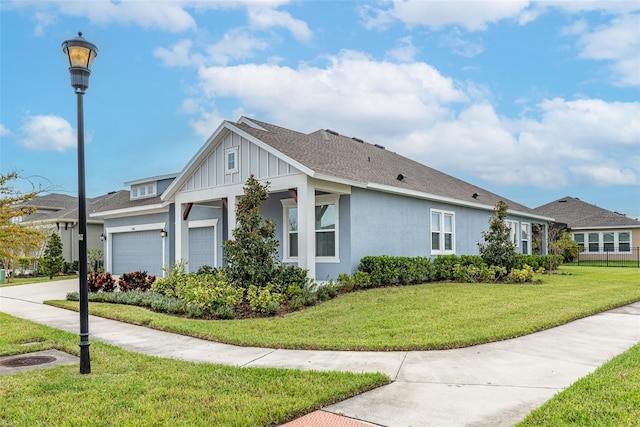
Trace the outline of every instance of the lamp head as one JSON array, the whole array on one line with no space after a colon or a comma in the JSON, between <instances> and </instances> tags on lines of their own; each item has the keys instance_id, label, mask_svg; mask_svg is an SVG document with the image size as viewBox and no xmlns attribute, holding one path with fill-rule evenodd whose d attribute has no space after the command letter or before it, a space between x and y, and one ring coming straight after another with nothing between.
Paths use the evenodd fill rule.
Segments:
<instances>
[{"instance_id":1,"label":"lamp head","mask_svg":"<svg viewBox=\"0 0 640 427\"><path fill-rule=\"evenodd\" d=\"M69 69L71 76L71 85L79 92L83 93L88 88L89 76L91 72L91 67L94 59L97 55L98 50L96 46L82 37L82 33L78 32L78 37L62 42L63 52L66 54L69 61Z\"/></svg>"}]
</instances>

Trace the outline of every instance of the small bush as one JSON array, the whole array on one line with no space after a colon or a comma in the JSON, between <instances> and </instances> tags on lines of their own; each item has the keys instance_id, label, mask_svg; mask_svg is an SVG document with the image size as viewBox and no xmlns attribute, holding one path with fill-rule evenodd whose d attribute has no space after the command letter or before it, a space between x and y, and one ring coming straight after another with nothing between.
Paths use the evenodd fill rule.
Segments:
<instances>
[{"instance_id":1,"label":"small bush","mask_svg":"<svg viewBox=\"0 0 640 427\"><path fill-rule=\"evenodd\" d=\"M247 299L252 310L252 311L271 315L278 313L280 307L280 303L283 298L283 294L277 293L275 285L269 284L268 285L260 289L254 285L249 286L247 290Z\"/></svg>"},{"instance_id":2,"label":"small bush","mask_svg":"<svg viewBox=\"0 0 640 427\"><path fill-rule=\"evenodd\" d=\"M164 269L166 276L167 277L159 278L153 283L151 288L154 292L158 292L170 297L176 297L176 288L183 282L183 278L186 274L186 262L177 262L171 270Z\"/></svg>"},{"instance_id":3,"label":"small bush","mask_svg":"<svg viewBox=\"0 0 640 427\"><path fill-rule=\"evenodd\" d=\"M215 274L216 270L216 269L210 266L206 265L201 265L195 273L196 275L207 274Z\"/></svg>"},{"instance_id":4,"label":"small bush","mask_svg":"<svg viewBox=\"0 0 640 427\"><path fill-rule=\"evenodd\" d=\"M151 275L147 275L147 271L134 271L136 272L124 273L119 277L118 283L119 290L123 292L136 291L146 291L151 290L152 286L156 279L156 276Z\"/></svg>"},{"instance_id":5,"label":"small bush","mask_svg":"<svg viewBox=\"0 0 640 427\"><path fill-rule=\"evenodd\" d=\"M104 273L100 274L95 272L91 272L87 274L87 281L89 292L113 292L115 289L115 285L116 281L109 272Z\"/></svg>"},{"instance_id":6,"label":"small bush","mask_svg":"<svg viewBox=\"0 0 640 427\"><path fill-rule=\"evenodd\" d=\"M400 283L402 284L417 283L423 282L430 279L431 263L429 258L425 257L399 257L382 255L384 256L368 256L361 259L357 271L363 272L369 275L369 286L382 286ZM361 284L367 284L365 278L365 283Z\"/></svg>"},{"instance_id":7,"label":"small bush","mask_svg":"<svg viewBox=\"0 0 640 427\"><path fill-rule=\"evenodd\" d=\"M440 255L433 259L432 264L432 278L437 281L448 280L453 280L455 277L455 273L454 268L456 264L463 265L459 257L455 255Z\"/></svg>"},{"instance_id":8,"label":"small bush","mask_svg":"<svg viewBox=\"0 0 640 427\"><path fill-rule=\"evenodd\" d=\"M512 283L524 283L531 282L536 274L541 274L545 271L541 268L540 270L536 271L530 266L525 264L522 269L514 269L507 275L507 280Z\"/></svg>"},{"instance_id":9,"label":"small bush","mask_svg":"<svg viewBox=\"0 0 640 427\"><path fill-rule=\"evenodd\" d=\"M215 274L191 274L185 275L180 278L175 288L176 297L194 305L207 312L214 314L221 307L227 307L232 308L241 302L244 291L242 288L236 288L229 279L224 269L218 269Z\"/></svg>"}]
</instances>

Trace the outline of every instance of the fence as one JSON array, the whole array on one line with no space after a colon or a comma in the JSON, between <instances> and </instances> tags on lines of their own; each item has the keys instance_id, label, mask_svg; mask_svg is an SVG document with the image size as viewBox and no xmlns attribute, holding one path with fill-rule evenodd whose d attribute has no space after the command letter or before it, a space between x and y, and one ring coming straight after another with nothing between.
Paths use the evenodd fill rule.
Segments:
<instances>
[{"instance_id":1,"label":"fence","mask_svg":"<svg viewBox=\"0 0 640 427\"><path fill-rule=\"evenodd\" d=\"M624 247L622 253L617 247L604 246L606 247L598 247L597 251L592 250L588 252L583 251L578 254L577 263L579 265L614 267L640 267L640 247Z\"/></svg>"}]
</instances>

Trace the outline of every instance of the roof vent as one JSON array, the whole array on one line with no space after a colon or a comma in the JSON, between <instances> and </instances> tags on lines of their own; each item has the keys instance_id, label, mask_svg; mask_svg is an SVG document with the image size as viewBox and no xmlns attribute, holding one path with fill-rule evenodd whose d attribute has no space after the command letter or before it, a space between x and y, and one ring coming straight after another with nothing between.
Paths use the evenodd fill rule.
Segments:
<instances>
[{"instance_id":1,"label":"roof vent","mask_svg":"<svg viewBox=\"0 0 640 427\"><path fill-rule=\"evenodd\" d=\"M477 193L473 193L472 197L473 199L477 199L479 196L479 194Z\"/></svg>"},{"instance_id":2,"label":"roof vent","mask_svg":"<svg viewBox=\"0 0 640 427\"><path fill-rule=\"evenodd\" d=\"M396 179L399 181L403 181L406 177L406 176L402 174L398 174Z\"/></svg>"},{"instance_id":3,"label":"roof vent","mask_svg":"<svg viewBox=\"0 0 640 427\"><path fill-rule=\"evenodd\" d=\"M333 135L339 136L339 133L330 129L326 129L326 132Z\"/></svg>"},{"instance_id":4,"label":"roof vent","mask_svg":"<svg viewBox=\"0 0 640 427\"><path fill-rule=\"evenodd\" d=\"M384 150L386 148L383 146L378 144L374 144L374 146Z\"/></svg>"},{"instance_id":5,"label":"roof vent","mask_svg":"<svg viewBox=\"0 0 640 427\"><path fill-rule=\"evenodd\" d=\"M364 140L361 139L356 137L352 137L353 140L361 143L364 143Z\"/></svg>"}]
</instances>

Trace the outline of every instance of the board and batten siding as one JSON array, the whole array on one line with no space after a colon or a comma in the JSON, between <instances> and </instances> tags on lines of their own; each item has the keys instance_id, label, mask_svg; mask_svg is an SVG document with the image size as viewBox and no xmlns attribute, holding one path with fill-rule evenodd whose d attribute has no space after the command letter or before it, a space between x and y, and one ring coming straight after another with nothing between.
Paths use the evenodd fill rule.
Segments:
<instances>
[{"instance_id":1,"label":"board and batten siding","mask_svg":"<svg viewBox=\"0 0 640 427\"><path fill-rule=\"evenodd\" d=\"M261 180L301 173L296 168L248 140L234 133L229 132L212 150L198 166L179 191L182 192L233 184L244 184L252 172L258 180ZM238 146L238 173L225 174L225 150Z\"/></svg>"}]
</instances>

